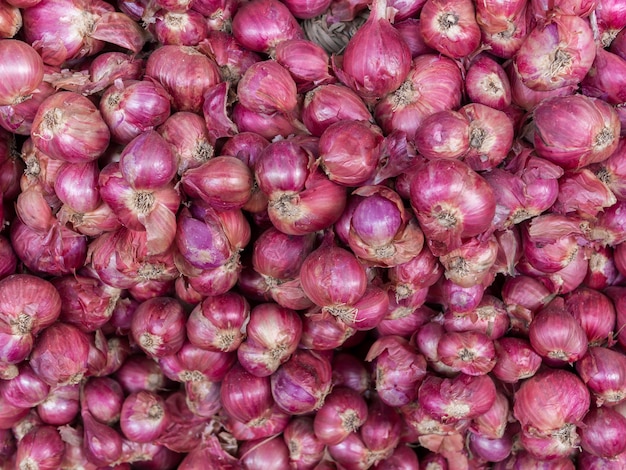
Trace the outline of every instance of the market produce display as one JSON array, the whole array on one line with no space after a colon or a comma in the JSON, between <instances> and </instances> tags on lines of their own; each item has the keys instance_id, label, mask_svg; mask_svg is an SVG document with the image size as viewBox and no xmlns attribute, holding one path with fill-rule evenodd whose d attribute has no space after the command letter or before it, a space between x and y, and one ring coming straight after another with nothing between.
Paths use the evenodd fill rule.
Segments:
<instances>
[{"instance_id":1,"label":"market produce display","mask_svg":"<svg viewBox=\"0 0 626 470\"><path fill-rule=\"evenodd\" d=\"M0 470L112 469L323 470L626 469L626 1L617 0L0 0Z\"/></svg>"}]
</instances>

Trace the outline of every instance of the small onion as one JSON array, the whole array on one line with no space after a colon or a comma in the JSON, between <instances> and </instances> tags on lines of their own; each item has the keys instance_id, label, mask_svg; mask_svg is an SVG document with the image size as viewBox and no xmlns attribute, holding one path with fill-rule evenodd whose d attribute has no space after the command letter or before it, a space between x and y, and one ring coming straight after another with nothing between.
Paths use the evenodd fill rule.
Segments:
<instances>
[{"instance_id":1,"label":"small onion","mask_svg":"<svg viewBox=\"0 0 626 470\"><path fill-rule=\"evenodd\" d=\"M0 106L11 105L17 105L28 98L40 85L43 79L44 72L43 61L37 52L28 43L15 39L3 39L0 43L0 62L3 68L0 68L3 78L2 84L0 86Z\"/></svg>"}]
</instances>

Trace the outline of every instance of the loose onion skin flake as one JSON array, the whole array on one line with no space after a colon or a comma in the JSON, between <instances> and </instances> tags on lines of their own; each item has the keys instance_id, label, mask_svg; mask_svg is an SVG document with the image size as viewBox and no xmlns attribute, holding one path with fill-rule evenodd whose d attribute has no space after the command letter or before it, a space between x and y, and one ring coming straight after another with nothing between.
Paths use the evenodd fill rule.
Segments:
<instances>
[{"instance_id":1,"label":"loose onion skin flake","mask_svg":"<svg viewBox=\"0 0 626 470\"><path fill-rule=\"evenodd\" d=\"M626 6L624 0L0 0L0 469L163 470L430 470L625 469L626 463Z\"/></svg>"}]
</instances>

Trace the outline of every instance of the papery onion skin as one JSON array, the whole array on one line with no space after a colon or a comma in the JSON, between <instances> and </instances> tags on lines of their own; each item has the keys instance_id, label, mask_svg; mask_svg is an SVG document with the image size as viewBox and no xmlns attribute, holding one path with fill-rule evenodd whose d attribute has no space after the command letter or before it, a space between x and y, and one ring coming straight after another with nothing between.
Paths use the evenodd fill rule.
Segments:
<instances>
[{"instance_id":1,"label":"papery onion skin","mask_svg":"<svg viewBox=\"0 0 626 470\"><path fill-rule=\"evenodd\" d=\"M19 441L17 446L16 461L16 468L35 468L43 470L50 470L60 468L61 463L65 450L65 445L58 431L51 426L42 426L32 430Z\"/></svg>"}]
</instances>

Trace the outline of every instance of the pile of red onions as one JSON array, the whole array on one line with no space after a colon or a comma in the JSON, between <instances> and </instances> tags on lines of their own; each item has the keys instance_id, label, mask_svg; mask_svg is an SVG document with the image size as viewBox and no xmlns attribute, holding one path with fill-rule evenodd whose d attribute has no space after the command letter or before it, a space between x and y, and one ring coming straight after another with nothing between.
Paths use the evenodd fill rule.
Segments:
<instances>
[{"instance_id":1,"label":"pile of red onions","mask_svg":"<svg viewBox=\"0 0 626 470\"><path fill-rule=\"evenodd\" d=\"M626 463L626 8L611 0L0 0L0 470L57 469L405 470L624 469Z\"/></svg>"}]
</instances>

